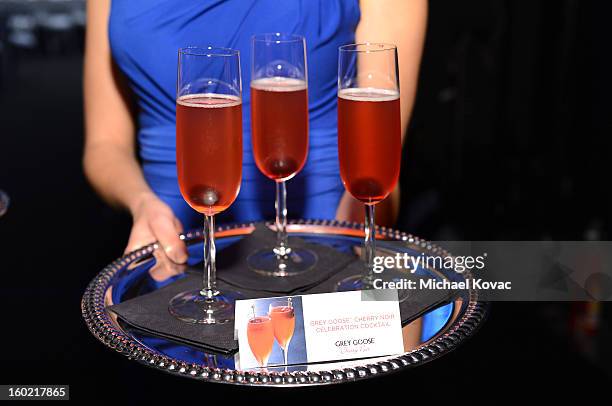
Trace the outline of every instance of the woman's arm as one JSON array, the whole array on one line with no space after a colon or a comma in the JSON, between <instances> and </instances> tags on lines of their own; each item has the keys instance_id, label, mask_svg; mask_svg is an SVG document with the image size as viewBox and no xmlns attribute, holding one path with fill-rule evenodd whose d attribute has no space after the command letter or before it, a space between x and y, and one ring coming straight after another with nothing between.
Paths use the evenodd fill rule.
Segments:
<instances>
[{"instance_id":1,"label":"woman's arm","mask_svg":"<svg viewBox=\"0 0 612 406\"><path fill-rule=\"evenodd\" d=\"M110 9L110 0L97 0L87 2L87 26L84 68L85 142L83 162L85 174L93 186L106 201L115 206L127 208L132 215L134 223L126 251L130 251L151 242L158 240L172 259L182 263L186 258L185 249L177 234L183 229L169 207L156 197L147 184L135 156L135 126L132 114L128 87L112 60L107 32Z\"/></svg>"},{"instance_id":2,"label":"woman's arm","mask_svg":"<svg viewBox=\"0 0 612 406\"><path fill-rule=\"evenodd\" d=\"M360 0L361 18L356 31L356 42L379 42L392 43L397 46L399 56L401 117L402 125L402 138L405 135L413 108L424 41L427 21L427 0ZM399 186L392 193L389 198L377 205L377 224L389 226L395 222L399 209ZM341 220L356 221L362 222L364 217L363 204L353 198L346 191L337 210L337 218Z\"/></svg>"},{"instance_id":3,"label":"woman's arm","mask_svg":"<svg viewBox=\"0 0 612 406\"><path fill-rule=\"evenodd\" d=\"M362 16L356 32L356 42L383 42L395 44L398 49L400 84L400 93L402 128L402 137L405 134L413 107L416 91L422 52L424 43L427 20L427 0L361 0L360 4Z\"/></svg>"}]
</instances>

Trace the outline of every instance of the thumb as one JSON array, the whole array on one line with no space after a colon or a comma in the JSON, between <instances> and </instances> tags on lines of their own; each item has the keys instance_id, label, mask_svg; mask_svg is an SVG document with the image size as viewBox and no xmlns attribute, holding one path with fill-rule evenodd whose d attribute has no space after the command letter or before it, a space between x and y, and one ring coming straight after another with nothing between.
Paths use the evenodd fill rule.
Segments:
<instances>
[{"instance_id":1,"label":"thumb","mask_svg":"<svg viewBox=\"0 0 612 406\"><path fill-rule=\"evenodd\" d=\"M188 257L186 247L183 241L179 238L179 234L181 227L177 227L177 225L172 217L160 216L152 220L151 224L151 228L155 237L163 249L171 260L176 263L185 263Z\"/></svg>"}]
</instances>

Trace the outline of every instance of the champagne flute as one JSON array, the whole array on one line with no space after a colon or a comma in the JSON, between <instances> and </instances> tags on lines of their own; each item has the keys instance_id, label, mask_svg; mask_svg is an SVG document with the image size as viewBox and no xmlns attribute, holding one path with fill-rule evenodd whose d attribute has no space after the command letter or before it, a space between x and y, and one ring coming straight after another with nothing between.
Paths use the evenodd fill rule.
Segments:
<instances>
[{"instance_id":1,"label":"champagne flute","mask_svg":"<svg viewBox=\"0 0 612 406\"><path fill-rule=\"evenodd\" d=\"M312 268L317 260L316 254L306 249L289 247L286 229L287 217L286 194L286 181L294 177L304 166L308 152L308 108L306 46L304 37L290 34L273 33L252 36L251 116L253 154L257 167L266 176L276 182L276 227L277 237L276 246L263 249L251 254L247 260L251 269L262 274L272 276L288 276L304 272Z\"/></svg>"},{"instance_id":2,"label":"champagne flute","mask_svg":"<svg viewBox=\"0 0 612 406\"><path fill-rule=\"evenodd\" d=\"M247 323L247 338L251 352L261 367L265 368L268 364L268 360L272 352L274 341L274 331L272 319L268 316L256 316L254 306L252 308L252 316Z\"/></svg>"},{"instance_id":3,"label":"champagne flute","mask_svg":"<svg viewBox=\"0 0 612 406\"><path fill-rule=\"evenodd\" d=\"M269 306L269 310L268 314L272 321L274 336L283 352L285 369L288 363L288 351L289 345L294 333L295 327L295 312L293 307L291 298L274 300Z\"/></svg>"},{"instance_id":4,"label":"champagne flute","mask_svg":"<svg viewBox=\"0 0 612 406\"><path fill-rule=\"evenodd\" d=\"M0 217L1 217L7 212L10 202L10 200L8 196L4 191L0 189Z\"/></svg>"},{"instance_id":5,"label":"champagne flute","mask_svg":"<svg viewBox=\"0 0 612 406\"><path fill-rule=\"evenodd\" d=\"M345 187L352 196L365 204L365 239L364 254L365 268L362 275L356 275L346 278L338 283L337 290L355 290L371 288L374 277L373 268L375 252L375 205L386 198L397 184L400 172L401 156L401 137L400 96L397 49L395 45L377 43L349 44L339 48L338 99L338 146L341 178Z\"/></svg>"},{"instance_id":6,"label":"champagne flute","mask_svg":"<svg viewBox=\"0 0 612 406\"><path fill-rule=\"evenodd\" d=\"M236 198L239 192L242 174L242 115L241 78L239 52L231 49L211 47L190 47L179 49L176 116L176 155L178 179L182 196L191 207L204 215L204 272L202 289L179 293L170 301L169 310L175 317L186 322L207 324L223 323L234 319L234 302L238 294L231 292L220 293L216 287L215 247L214 234L214 215L227 209Z\"/></svg>"}]
</instances>

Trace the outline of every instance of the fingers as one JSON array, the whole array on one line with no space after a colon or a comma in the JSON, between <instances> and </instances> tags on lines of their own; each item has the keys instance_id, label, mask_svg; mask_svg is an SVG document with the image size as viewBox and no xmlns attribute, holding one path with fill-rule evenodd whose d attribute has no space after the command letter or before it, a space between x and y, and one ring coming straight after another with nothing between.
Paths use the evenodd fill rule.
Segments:
<instances>
[{"instance_id":1,"label":"fingers","mask_svg":"<svg viewBox=\"0 0 612 406\"><path fill-rule=\"evenodd\" d=\"M176 233L179 234L183 232L183 227L181 221L176 217L173 218L173 223Z\"/></svg>"},{"instance_id":2,"label":"fingers","mask_svg":"<svg viewBox=\"0 0 612 406\"><path fill-rule=\"evenodd\" d=\"M146 201L135 210L133 214L134 222L127 247L125 252L129 252L151 243L157 241L169 259L178 264L186 263L188 257L187 250L185 245L179 236L183 229L182 224L167 205L157 198L153 198Z\"/></svg>"},{"instance_id":3,"label":"fingers","mask_svg":"<svg viewBox=\"0 0 612 406\"><path fill-rule=\"evenodd\" d=\"M172 217L161 216L151 219L150 223L150 227L155 237L162 247L168 256L173 262L181 264L186 262L188 257L186 247L182 240L179 239L179 234L182 229L182 227L179 221Z\"/></svg>"},{"instance_id":4,"label":"fingers","mask_svg":"<svg viewBox=\"0 0 612 406\"><path fill-rule=\"evenodd\" d=\"M124 254L131 252L137 249L156 241L155 237L146 223L139 222L133 225L127 245Z\"/></svg>"}]
</instances>

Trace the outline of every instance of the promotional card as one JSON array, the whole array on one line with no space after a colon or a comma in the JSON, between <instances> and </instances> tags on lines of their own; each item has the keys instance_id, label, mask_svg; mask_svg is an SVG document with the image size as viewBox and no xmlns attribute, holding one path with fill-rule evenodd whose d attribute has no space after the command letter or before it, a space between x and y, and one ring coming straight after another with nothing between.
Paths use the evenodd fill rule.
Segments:
<instances>
[{"instance_id":1,"label":"promotional card","mask_svg":"<svg viewBox=\"0 0 612 406\"><path fill-rule=\"evenodd\" d=\"M239 361L241 369L245 369L281 365L292 365L399 354L403 352L403 344L400 315L396 291L373 291L368 296L359 291L258 299L237 301L235 318L236 336L239 342L240 354Z\"/></svg>"}]
</instances>

